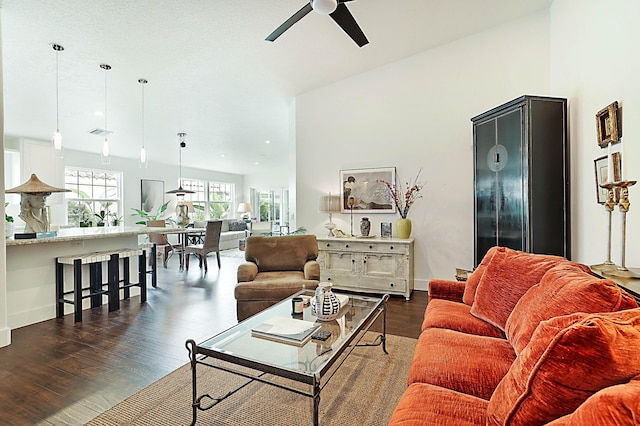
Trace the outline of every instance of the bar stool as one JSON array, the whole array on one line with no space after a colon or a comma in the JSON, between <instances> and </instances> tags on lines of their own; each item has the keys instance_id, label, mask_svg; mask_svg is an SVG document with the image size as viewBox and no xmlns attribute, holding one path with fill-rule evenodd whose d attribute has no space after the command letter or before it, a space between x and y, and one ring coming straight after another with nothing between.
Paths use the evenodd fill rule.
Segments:
<instances>
[{"instance_id":1,"label":"bar stool","mask_svg":"<svg viewBox=\"0 0 640 426\"><path fill-rule=\"evenodd\" d=\"M74 322L82 322L82 299L91 298L91 308L102 306L102 297L107 296L109 305L108 310L111 312L119 309L119 297L120 289L124 290L124 298L128 299L130 295L130 287L135 286L140 287L141 304L146 301L146 260L145 251L141 249L118 249L107 251L60 257L56 258L56 317L61 319L64 315L64 303L74 304ZM74 270L73 291L64 291L64 265L72 265ZM130 258L138 256L138 272L139 278L137 283L130 283ZM82 280L82 265L89 265L89 287L83 287ZM102 278L102 262L107 262L107 281L103 283ZM120 279L119 259L123 259L123 278ZM70 299L64 297L72 294L74 298Z\"/></svg>"}]
</instances>

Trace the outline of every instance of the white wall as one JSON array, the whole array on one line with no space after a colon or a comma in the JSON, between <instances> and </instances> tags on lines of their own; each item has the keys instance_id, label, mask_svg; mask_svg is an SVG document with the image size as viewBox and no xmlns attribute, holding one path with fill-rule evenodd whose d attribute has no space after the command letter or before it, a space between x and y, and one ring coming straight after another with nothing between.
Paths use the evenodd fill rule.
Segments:
<instances>
[{"instance_id":1,"label":"white wall","mask_svg":"<svg viewBox=\"0 0 640 426\"><path fill-rule=\"evenodd\" d=\"M329 219L318 211L318 197L327 192L339 193L339 173L340 169L396 166L400 182L411 180L422 166L421 180L427 184L423 191L424 198L417 201L410 212L416 241L415 266L416 288L426 289L427 280L433 277L453 278L456 267L472 268L473 264L473 170L471 117L524 94L557 95L549 92L549 13L544 12L422 53L299 96L296 100L297 178L297 224L318 235L326 235L323 225ZM379 234L380 221L394 221L399 215L369 215L374 233ZM342 230L349 231L349 215L334 214L334 220ZM354 217L355 227L363 214Z\"/></svg>"},{"instance_id":2,"label":"white wall","mask_svg":"<svg viewBox=\"0 0 640 426\"><path fill-rule=\"evenodd\" d=\"M6 244L0 245L0 347L9 345L11 341L11 331L8 325L7 295L6 262ZM2 41L0 35L0 135L4 135L4 112L2 74ZM0 141L0 164L4 164L4 142ZM1 235L5 235L4 222L2 221L1 231ZM0 177L0 181L4 188L4 172ZM4 211L4 191L1 197L2 199L2 211ZM0 13L0 30L1 28L1 11Z\"/></svg>"},{"instance_id":3,"label":"white wall","mask_svg":"<svg viewBox=\"0 0 640 426\"><path fill-rule=\"evenodd\" d=\"M589 264L600 263L605 260L608 235L607 214L603 206L596 203L596 196L593 160L607 153L597 145L595 115L601 109L617 99L622 108L623 130L623 165L627 170L627 179L640 179L640 98L638 42L640 38L640 2L636 0L609 0L605 3L595 0L555 0L550 9L551 65L551 87L553 92L569 98L571 155L572 225L573 260ZM627 266L640 266L640 220L640 186L630 188L629 195L631 206L627 218ZM619 265L621 261L621 215L617 207L613 213L612 244L612 260ZM621 143L612 149L619 150Z\"/></svg>"}]
</instances>

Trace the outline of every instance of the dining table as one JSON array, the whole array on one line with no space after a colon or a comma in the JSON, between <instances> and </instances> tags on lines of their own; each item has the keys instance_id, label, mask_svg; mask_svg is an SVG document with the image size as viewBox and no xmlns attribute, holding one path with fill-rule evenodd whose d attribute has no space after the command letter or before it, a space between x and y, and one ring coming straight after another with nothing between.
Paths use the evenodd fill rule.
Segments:
<instances>
[{"instance_id":1,"label":"dining table","mask_svg":"<svg viewBox=\"0 0 640 426\"><path fill-rule=\"evenodd\" d=\"M184 264L186 248L190 242L193 244L203 240L207 228L183 227L172 227L170 228L166 227L164 228L148 228L153 232L161 233L166 235L173 234L178 236L179 251L180 267L180 271L184 270Z\"/></svg>"}]
</instances>

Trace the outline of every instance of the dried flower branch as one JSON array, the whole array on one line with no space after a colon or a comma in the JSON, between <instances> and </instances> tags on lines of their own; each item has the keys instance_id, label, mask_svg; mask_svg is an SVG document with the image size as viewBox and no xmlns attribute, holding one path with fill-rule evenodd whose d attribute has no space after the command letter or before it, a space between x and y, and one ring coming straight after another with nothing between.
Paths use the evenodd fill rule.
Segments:
<instances>
[{"instance_id":1,"label":"dried flower branch","mask_svg":"<svg viewBox=\"0 0 640 426\"><path fill-rule=\"evenodd\" d=\"M421 168L412 183L406 182L405 185L407 189L405 193L402 184L398 183L399 184L392 183L382 180L380 182L384 183L389 190L394 203L401 217L406 219L410 208L418 198L422 198L421 190L424 186L424 184L418 182L419 177L422 170ZM404 191L404 197L399 196L403 193Z\"/></svg>"}]
</instances>

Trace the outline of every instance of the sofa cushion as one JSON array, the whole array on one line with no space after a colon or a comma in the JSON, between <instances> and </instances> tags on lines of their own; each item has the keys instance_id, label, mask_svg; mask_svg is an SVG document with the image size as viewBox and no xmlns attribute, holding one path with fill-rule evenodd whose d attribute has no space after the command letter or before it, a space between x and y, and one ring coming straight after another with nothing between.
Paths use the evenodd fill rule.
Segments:
<instances>
[{"instance_id":1,"label":"sofa cushion","mask_svg":"<svg viewBox=\"0 0 640 426\"><path fill-rule=\"evenodd\" d=\"M470 312L471 307L463 303L449 301L449 300L436 299L430 300L426 308L424 320L422 326L423 331L429 328L443 328L458 331L465 333L500 338L504 338L505 334L498 328L490 324L471 315Z\"/></svg>"},{"instance_id":2,"label":"sofa cushion","mask_svg":"<svg viewBox=\"0 0 640 426\"><path fill-rule=\"evenodd\" d=\"M477 287L488 265L492 260L494 255L498 248L499 247L495 246L489 249L476 269L470 274L465 283L465 288L463 296L463 302L468 305L472 305L474 301Z\"/></svg>"},{"instance_id":3,"label":"sofa cushion","mask_svg":"<svg viewBox=\"0 0 640 426\"><path fill-rule=\"evenodd\" d=\"M490 323L504 331L507 319L518 301L529 288L538 283L546 271L562 262L567 262L565 258L556 256L526 253L508 248L500 247L496 251L491 261L488 265L478 285L471 310L471 314Z\"/></svg>"},{"instance_id":4,"label":"sofa cushion","mask_svg":"<svg viewBox=\"0 0 640 426\"><path fill-rule=\"evenodd\" d=\"M608 387L599 391L591 396L572 413L548 423L549 426L572 426L595 425L638 425L640 422L640 376L638 376L628 383Z\"/></svg>"},{"instance_id":5,"label":"sofa cushion","mask_svg":"<svg viewBox=\"0 0 640 426\"><path fill-rule=\"evenodd\" d=\"M612 281L599 278L590 273L588 266L567 262L555 266L545 273L540 282L529 289L517 303L507 321L505 329L506 335L518 355L528 343L535 329L540 322L554 317L578 312L593 313L618 311L637 307L635 300Z\"/></svg>"},{"instance_id":6,"label":"sofa cushion","mask_svg":"<svg viewBox=\"0 0 640 426\"><path fill-rule=\"evenodd\" d=\"M482 399L440 387L421 383L414 383L409 386L401 398L389 422L390 426L450 425L463 426L484 425L486 421L486 413L488 402Z\"/></svg>"},{"instance_id":7,"label":"sofa cushion","mask_svg":"<svg viewBox=\"0 0 640 426\"><path fill-rule=\"evenodd\" d=\"M593 314L577 313L540 322L529 343L515 361L492 395L488 408L488 424L498 425L511 424L543 424L572 412L594 393L607 387L627 382L640 373L640 308L618 312Z\"/></svg>"},{"instance_id":8,"label":"sofa cushion","mask_svg":"<svg viewBox=\"0 0 640 426\"><path fill-rule=\"evenodd\" d=\"M500 381L508 371L515 358L515 354L510 344L504 339L472 335L446 329L430 328L421 333L415 351L409 375L409 383L428 383L485 399L489 399Z\"/></svg>"},{"instance_id":9,"label":"sofa cushion","mask_svg":"<svg viewBox=\"0 0 640 426\"><path fill-rule=\"evenodd\" d=\"M315 260L318 255L318 250L317 241L315 235L306 235L274 236L251 236L247 238L245 254L245 260L256 263L260 272L277 271L303 271L305 263L310 260Z\"/></svg>"},{"instance_id":10,"label":"sofa cushion","mask_svg":"<svg viewBox=\"0 0 640 426\"><path fill-rule=\"evenodd\" d=\"M232 220L228 222L229 230L230 231L244 231L248 228L245 222L241 220Z\"/></svg>"},{"instance_id":11,"label":"sofa cushion","mask_svg":"<svg viewBox=\"0 0 640 426\"><path fill-rule=\"evenodd\" d=\"M428 283L428 291L429 301L436 299L442 299L461 303L465 289L465 283L457 281L438 279L430 279Z\"/></svg>"},{"instance_id":12,"label":"sofa cushion","mask_svg":"<svg viewBox=\"0 0 640 426\"><path fill-rule=\"evenodd\" d=\"M221 232L225 232L229 231L229 224L230 220L228 219L223 219L222 222Z\"/></svg>"}]
</instances>

